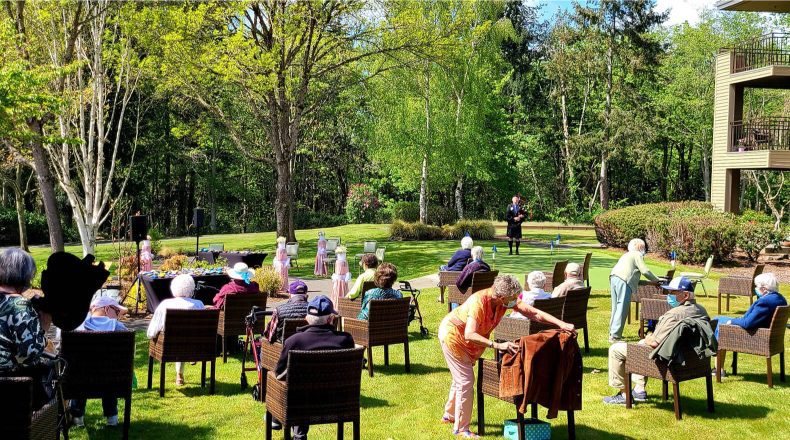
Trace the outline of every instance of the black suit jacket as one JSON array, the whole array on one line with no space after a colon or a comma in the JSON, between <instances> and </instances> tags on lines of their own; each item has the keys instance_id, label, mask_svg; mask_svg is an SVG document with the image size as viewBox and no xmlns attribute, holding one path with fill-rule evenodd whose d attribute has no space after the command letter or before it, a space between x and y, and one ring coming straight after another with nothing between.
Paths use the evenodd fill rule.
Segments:
<instances>
[{"instance_id":1,"label":"black suit jacket","mask_svg":"<svg viewBox=\"0 0 790 440\"><path fill-rule=\"evenodd\" d=\"M344 349L353 348L355 346L353 338L350 333L336 331L334 326L328 325L310 325L299 328L296 333L285 340L283 344L283 348L274 373L279 377L287 368L288 354L290 350L302 350L304 351L311 350Z\"/></svg>"}]
</instances>

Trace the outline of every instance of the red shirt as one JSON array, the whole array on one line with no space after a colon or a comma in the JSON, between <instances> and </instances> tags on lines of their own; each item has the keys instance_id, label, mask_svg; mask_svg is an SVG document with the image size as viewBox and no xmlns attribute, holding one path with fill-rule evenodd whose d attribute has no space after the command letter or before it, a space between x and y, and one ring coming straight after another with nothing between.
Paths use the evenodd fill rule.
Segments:
<instances>
[{"instance_id":1,"label":"red shirt","mask_svg":"<svg viewBox=\"0 0 790 440\"><path fill-rule=\"evenodd\" d=\"M230 282L223 286L213 299L214 308L221 309L223 306L227 295L239 293L260 293L259 285L252 280L248 285L242 280L238 280L232 279Z\"/></svg>"}]
</instances>

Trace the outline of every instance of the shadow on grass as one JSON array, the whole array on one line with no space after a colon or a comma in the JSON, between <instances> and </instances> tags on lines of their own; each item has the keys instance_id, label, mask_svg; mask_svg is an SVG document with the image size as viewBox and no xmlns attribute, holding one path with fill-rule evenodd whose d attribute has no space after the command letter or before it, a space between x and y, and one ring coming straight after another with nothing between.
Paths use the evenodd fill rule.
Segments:
<instances>
[{"instance_id":1,"label":"shadow on grass","mask_svg":"<svg viewBox=\"0 0 790 440\"><path fill-rule=\"evenodd\" d=\"M379 363L374 363L373 371L375 375L381 374L386 375L423 375L448 371L446 367L434 366L430 366L418 363L411 362L410 367L411 371L407 373L405 370L405 365L402 363L392 363L392 356L390 356L390 365L384 365L383 361ZM363 371L363 375L368 375L366 367Z\"/></svg>"},{"instance_id":2,"label":"shadow on grass","mask_svg":"<svg viewBox=\"0 0 790 440\"><path fill-rule=\"evenodd\" d=\"M361 394L360 401L360 407L363 408L388 407L393 406L389 402L385 400L367 396Z\"/></svg>"},{"instance_id":3,"label":"shadow on grass","mask_svg":"<svg viewBox=\"0 0 790 440\"><path fill-rule=\"evenodd\" d=\"M195 439L209 439L214 438L215 428L208 426L189 426L181 424L149 420L142 420L136 419L133 410L131 419L129 438L135 439L152 438ZM87 415L85 431L88 437L92 440L110 439L115 440L120 438L122 434L122 424L119 419L119 426L115 427L109 427L104 424L103 417L98 417L103 420L95 424L91 423ZM72 434L76 433L79 428L71 428Z\"/></svg>"},{"instance_id":4,"label":"shadow on grass","mask_svg":"<svg viewBox=\"0 0 790 440\"><path fill-rule=\"evenodd\" d=\"M735 380L739 379L744 382L754 382L756 387L761 385L765 387L766 391L770 390L767 384L767 372L763 366L763 373L742 373L743 366L739 364L739 372L735 375L729 374L722 378L722 383L726 383L728 379ZM774 388L788 388L788 383L785 378L785 382L780 381L779 372L775 370L773 373L773 382ZM731 372L731 366L727 365L726 371ZM715 359L714 364L715 366Z\"/></svg>"},{"instance_id":5,"label":"shadow on grass","mask_svg":"<svg viewBox=\"0 0 790 440\"><path fill-rule=\"evenodd\" d=\"M771 410L767 407L759 405L747 404L738 404L716 401L714 392L714 412L710 414L707 410L707 400L703 398L702 399L689 397L683 395L683 388L681 384L681 395L680 400L682 415L691 415L708 419L756 419L765 418ZM648 402L635 405L634 409L626 411L638 411L640 406L644 406L674 412L674 404L672 398L672 394L670 389L669 398L666 402L661 400L659 396L651 397Z\"/></svg>"}]
</instances>

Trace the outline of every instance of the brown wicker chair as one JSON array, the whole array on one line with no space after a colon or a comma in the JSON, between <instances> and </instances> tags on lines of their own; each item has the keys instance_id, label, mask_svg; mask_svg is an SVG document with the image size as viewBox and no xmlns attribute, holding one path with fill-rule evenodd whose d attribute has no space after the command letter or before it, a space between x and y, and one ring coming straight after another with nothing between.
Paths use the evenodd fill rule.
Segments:
<instances>
[{"instance_id":1,"label":"brown wicker chair","mask_svg":"<svg viewBox=\"0 0 790 440\"><path fill-rule=\"evenodd\" d=\"M365 347L367 351L367 364L370 377L374 375L373 371L372 346L384 346L384 365L389 365L388 345L403 344L405 356L405 371L410 373L408 329L408 315L411 298L403 298L399 299L371 300L369 307L369 320L365 321L354 318L346 318L344 324L344 330L350 333L356 343Z\"/></svg>"},{"instance_id":2,"label":"brown wicker chair","mask_svg":"<svg viewBox=\"0 0 790 440\"><path fill-rule=\"evenodd\" d=\"M478 358L477 385L477 391L476 395L477 405L478 434L482 436L485 435L485 419L484 396L487 395L515 405L516 413L516 417L519 427L519 432L518 436L519 440L524 440L524 415L517 411L521 404L522 396L510 397L500 397L499 392L500 373L501 365L498 361ZM567 411L568 425L568 438L571 440L575 439L575 422L574 411ZM538 419L538 408L536 403L531 403L531 418Z\"/></svg>"},{"instance_id":3,"label":"brown wicker chair","mask_svg":"<svg viewBox=\"0 0 790 440\"><path fill-rule=\"evenodd\" d=\"M591 292L591 287L583 289L570 290L565 298L565 301L561 317L563 321L573 324L577 330L583 329L584 335L584 343L585 353L589 353L589 344L588 331L587 314L588 304Z\"/></svg>"},{"instance_id":4,"label":"brown wicker chair","mask_svg":"<svg viewBox=\"0 0 790 440\"><path fill-rule=\"evenodd\" d=\"M646 330L647 322L649 320L658 320L660 317L671 309L665 298L659 295L653 298L643 298L641 301L642 307L641 314L639 318L639 337L644 339Z\"/></svg>"},{"instance_id":5,"label":"brown wicker chair","mask_svg":"<svg viewBox=\"0 0 790 440\"><path fill-rule=\"evenodd\" d=\"M117 332L66 332L62 333L61 354L68 366L62 381L62 391L65 399L119 398L124 400L123 438L128 440L131 417L132 386L134 371L135 335L133 331L119 331Z\"/></svg>"},{"instance_id":6,"label":"brown wicker chair","mask_svg":"<svg viewBox=\"0 0 790 440\"><path fill-rule=\"evenodd\" d=\"M284 322L282 340L272 344L265 341L261 341L260 360L261 369L264 370L263 375L264 379L261 385L262 389L260 395L260 399L265 399L266 389L266 372L275 370L276 366L281 354L283 346L282 342L295 333L297 328L307 325L306 319L286 319Z\"/></svg>"},{"instance_id":7,"label":"brown wicker chair","mask_svg":"<svg viewBox=\"0 0 790 440\"><path fill-rule=\"evenodd\" d=\"M446 289L451 286L454 286L461 272L459 271L439 271L439 281L437 285L440 290L440 295L439 302L444 303Z\"/></svg>"},{"instance_id":8,"label":"brown wicker chair","mask_svg":"<svg viewBox=\"0 0 790 440\"><path fill-rule=\"evenodd\" d=\"M257 306L262 310L266 310L267 295L260 293L238 293L227 295L222 309L219 314L217 332L221 340L223 363L227 363L227 349L226 345L228 338L238 337L246 334L246 327L245 318L250 312L253 306ZM258 320L253 330L256 333L262 333L264 329L264 324L263 320Z\"/></svg>"},{"instance_id":9,"label":"brown wicker chair","mask_svg":"<svg viewBox=\"0 0 790 440\"><path fill-rule=\"evenodd\" d=\"M546 279L544 287L544 291L550 292L557 286L562 283L565 279L565 270L567 265L569 261L568 260L556 261L552 272L544 272ZM525 274L525 285L527 285L527 278L528 274Z\"/></svg>"},{"instance_id":10,"label":"brown wicker chair","mask_svg":"<svg viewBox=\"0 0 790 440\"><path fill-rule=\"evenodd\" d=\"M582 274L587 287L590 288L590 280L589 271L591 263L592 253L587 253L584 260L582 270Z\"/></svg>"},{"instance_id":11,"label":"brown wicker chair","mask_svg":"<svg viewBox=\"0 0 790 440\"><path fill-rule=\"evenodd\" d=\"M449 286L448 293L448 314L452 309L452 304L462 304L472 293L489 288L493 285L494 279L498 276L499 272L497 269L492 271L484 272L476 272L472 274L472 282L470 287L465 292L461 292L454 283Z\"/></svg>"},{"instance_id":12,"label":"brown wicker chair","mask_svg":"<svg viewBox=\"0 0 790 440\"><path fill-rule=\"evenodd\" d=\"M673 388L674 411L677 420L682 419L680 399L679 382L700 378L705 378L706 384L708 412L714 412L713 392L711 372L711 361L709 357L699 360L690 348L685 356L686 366L676 365L668 366L665 361L649 359L649 355L654 349L648 345L627 344L625 388L631 390L631 374L638 374L643 376L657 379L662 381L662 397L665 402L668 398L668 382L672 382ZM632 408L632 398L631 393L626 393L626 408Z\"/></svg>"},{"instance_id":13,"label":"brown wicker chair","mask_svg":"<svg viewBox=\"0 0 790 440\"><path fill-rule=\"evenodd\" d=\"M751 276L744 276L732 275L724 277L719 280L718 295L718 315L722 313L721 305L722 301L722 295L726 296L726 310L729 311L730 307L730 295L748 297L751 305L753 301L754 283L754 278L763 273L764 265L760 264L755 267Z\"/></svg>"},{"instance_id":14,"label":"brown wicker chair","mask_svg":"<svg viewBox=\"0 0 790 440\"><path fill-rule=\"evenodd\" d=\"M152 389L152 379L154 360L158 360L160 364L160 397L164 397L165 387L165 368L167 362L202 362L201 371L201 386L205 387L206 371L206 362L210 362L210 394L214 394L215 384L216 334L219 315L219 310L213 309L203 310L166 310L166 316L164 328L157 336L149 341L148 389Z\"/></svg>"},{"instance_id":15,"label":"brown wicker chair","mask_svg":"<svg viewBox=\"0 0 790 440\"><path fill-rule=\"evenodd\" d=\"M374 281L365 281L362 286L362 292L360 296L354 299L350 299L345 297L338 299L337 312L344 319L338 320L338 329L342 329L344 324L344 320L349 318L356 319L361 311L361 305L364 295L367 291L376 287Z\"/></svg>"},{"instance_id":16,"label":"brown wicker chair","mask_svg":"<svg viewBox=\"0 0 790 440\"><path fill-rule=\"evenodd\" d=\"M53 399L37 411L32 411L33 380L29 377L0 377L0 423L2 427L2 438L26 440L54 440L59 438L58 427L58 409L57 400Z\"/></svg>"},{"instance_id":17,"label":"brown wicker chair","mask_svg":"<svg viewBox=\"0 0 790 440\"><path fill-rule=\"evenodd\" d=\"M732 325L721 325L719 329L718 348L716 371L717 382L721 382L721 369L724 364L727 351L733 351L732 374L737 374L737 353L744 353L764 356L766 360L767 372L767 381L769 388L773 388L772 362L771 357L779 353L780 381L785 382L784 338L790 310L790 306L781 306L776 308L769 328L762 328L751 330L746 330L740 327Z\"/></svg>"},{"instance_id":18,"label":"brown wicker chair","mask_svg":"<svg viewBox=\"0 0 790 440\"><path fill-rule=\"evenodd\" d=\"M290 351L288 357L287 379L279 381L271 370L266 377L267 384L266 401L266 440L272 440L272 419L275 418L282 423L285 439L291 439L291 426L337 423L338 429L337 439L343 439L343 424L350 421L353 425L353 440L360 440L360 391L363 348L357 347L353 349L310 351Z\"/></svg>"},{"instance_id":19,"label":"brown wicker chair","mask_svg":"<svg viewBox=\"0 0 790 440\"><path fill-rule=\"evenodd\" d=\"M494 330L494 339L499 342L506 341L517 341L523 336L527 336L548 329L555 328L553 325L540 323L527 319L519 318L515 318L508 315L502 318L498 325ZM560 297L558 298L544 299L535 301L533 307L550 314L558 318L562 319L562 315L566 297Z\"/></svg>"}]
</instances>

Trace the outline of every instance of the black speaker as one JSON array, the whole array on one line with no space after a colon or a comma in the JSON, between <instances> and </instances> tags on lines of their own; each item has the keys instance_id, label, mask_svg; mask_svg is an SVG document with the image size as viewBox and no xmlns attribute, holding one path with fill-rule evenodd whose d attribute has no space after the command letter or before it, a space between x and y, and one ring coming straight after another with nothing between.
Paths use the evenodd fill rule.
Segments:
<instances>
[{"instance_id":1,"label":"black speaker","mask_svg":"<svg viewBox=\"0 0 790 440\"><path fill-rule=\"evenodd\" d=\"M145 240L147 235L148 230L147 223L147 216L143 215L134 215L130 216L131 234L132 241L139 242Z\"/></svg>"},{"instance_id":2,"label":"black speaker","mask_svg":"<svg viewBox=\"0 0 790 440\"><path fill-rule=\"evenodd\" d=\"M202 208L194 208L193 222L193 226L197 228L199 228L203 227L204 223L204 209Z\"/></svg>"}]
</instances>

